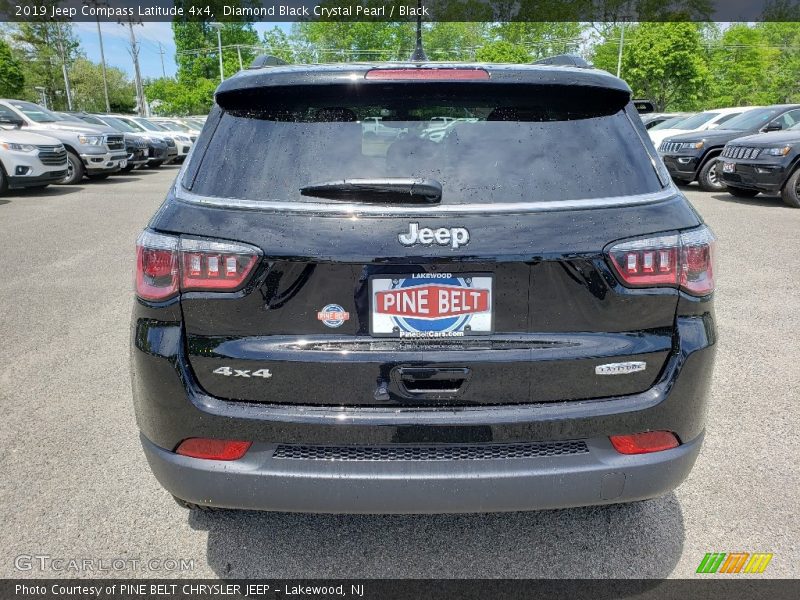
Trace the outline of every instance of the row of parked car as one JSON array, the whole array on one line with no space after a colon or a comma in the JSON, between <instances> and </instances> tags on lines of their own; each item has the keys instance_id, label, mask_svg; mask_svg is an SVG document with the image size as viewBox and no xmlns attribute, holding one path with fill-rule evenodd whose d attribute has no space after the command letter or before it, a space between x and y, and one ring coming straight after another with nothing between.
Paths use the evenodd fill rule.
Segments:
<instances>
[{"instance_id":1,"label":"row of parked car","mask_svg":"<svg viewBox=\"0 0 800 600\"><path fill-rule=\"evenodd\" d=\"M113 174L144 167L155 168L174 162L183 162L203 126L205 117L174 118L145 118L127 115L93 114L82 112L54 112L34 103L18 100L0 99L0 194L10 189L41 188L51 184L77 184L85 178L104 179Z\"/></svg>"},{"instance_id":2,"label":"row of parked car","mask_svg":"<svg viewBox=\"0 0 800 600\"><path fill-rule=\"evenodd\" d=\"M696 181L703 190L715 192L726 191L734 196L750 198L760 193L779 193L786 204L800 209L800 104L784 104L767 106L722 108L694 114L658 114L642 115L649 134L674 181L682 186Z\"/></svg>"}]
</instances>

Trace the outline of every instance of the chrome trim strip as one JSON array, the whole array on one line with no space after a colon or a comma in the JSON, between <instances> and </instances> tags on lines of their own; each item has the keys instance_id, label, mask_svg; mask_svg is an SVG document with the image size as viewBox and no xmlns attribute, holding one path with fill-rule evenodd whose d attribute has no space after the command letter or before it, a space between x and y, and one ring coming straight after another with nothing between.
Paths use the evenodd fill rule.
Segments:
<instances>
[{"instance_id":1,"label":"chrome trim strip","mask_svg":"<svg viewBox=\"0 0 800 600\"><path fill-rule=\"evenodd\" d=\"M648 204L669 200L679 194L673 184L657 192L642 195L535 202L465 204L461 205L441 205L418 207L392 207L346 203L294 202L271 200L258 201L254 200L202 196L184 189L180 182L184 171L182 167L174 188L174 193L177 200L185 203L211 207L286 213L345 216L424 216L517 213L542 212L591 209Z\"/></svg>"}]
</instances>

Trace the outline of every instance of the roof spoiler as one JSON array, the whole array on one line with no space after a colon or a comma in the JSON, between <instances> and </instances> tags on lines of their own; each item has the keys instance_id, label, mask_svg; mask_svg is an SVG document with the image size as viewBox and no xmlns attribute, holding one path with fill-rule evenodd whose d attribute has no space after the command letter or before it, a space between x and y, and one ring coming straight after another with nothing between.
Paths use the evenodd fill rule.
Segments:
<instances>
[{"instance_id":1,"label":"roof spoiler","mask_svg":"<svg viewBox=\"0 0 800 600\"><path fill-rule=\"evenodd\" d=\"M533 62L532 64L539 65L568 66L580 68L593 68L592 64L581 57L576 55L566 54L561 54L540 59Z\"/></svg>"},{"instance_id":2,"label":"roof spoiler","mask_svg":"<svg viewBox=\"0 0 800 600\"><path fill-rule=\"evenodd\" d=\"M640 114L649 113L655 112L655 106L653 102L647 99L633 99L632 101L636 109Z\"/></svg>"},{"instance_id":3,"label":"roof spoiler","mask_svg":"<svg viewBox=\"0 0 800 600\"><path fill-rule=\"evenodd\" d=\"M271 55L259 55L253 60L248 69L260 69L266 67L271 67L275 66L288 65L289 63L275 56Z\"/></svg>"}]
</instances>

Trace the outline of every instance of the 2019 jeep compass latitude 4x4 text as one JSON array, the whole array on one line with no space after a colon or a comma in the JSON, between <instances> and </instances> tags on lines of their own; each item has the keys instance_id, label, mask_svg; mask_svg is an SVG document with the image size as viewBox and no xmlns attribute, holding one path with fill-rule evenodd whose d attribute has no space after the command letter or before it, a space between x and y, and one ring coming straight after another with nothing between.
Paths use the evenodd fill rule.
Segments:
<instances>
[{"instance_id":1,"label":"2019 jeep compass latitude 4x4 text","mask_svg":"<svg viewBox=\"0 0 800 600\"><path fill-rule=\"evenodd\" d=\"M627 84L599 70L566 66L398 63L255 68L222 82L206 125L172 190L137 242L137 296L131 328L134 404L145 452L156 479L185 506L293 511L383 513L509 511L631 501L660 496L687 477L703 441L706 396L715 348L713 305L713 235L673 184L636 113ZM445 135L430 139L420 134L437 116L454 118ZM367 136L362 125L377 117L398 136Z\"/></svg>"}]
</instances>

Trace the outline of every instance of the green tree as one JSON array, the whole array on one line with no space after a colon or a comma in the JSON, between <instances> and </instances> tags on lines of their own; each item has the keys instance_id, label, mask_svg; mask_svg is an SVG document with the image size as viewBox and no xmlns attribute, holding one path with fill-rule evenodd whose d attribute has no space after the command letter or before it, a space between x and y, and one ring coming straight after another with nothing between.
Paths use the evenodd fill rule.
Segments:
<instances>
[{"instance_id":1,"label":"green tree","mask_svg":"<svg viewBox=\"0 0 800 600\"><path fill-rule=\"evenodd\" d=\"M653 101L657 110L687 110L701 107L708 91L710 76L703 45L702 28L700 24L688 22L650 22L626 26L622 60L622 78L626 80L636 96L644 97ZM595 66L616 73L619 30L617 26L611 38L595 47L593 58Z\"/></svg>"},{"instance_id":2,"label":"green tree","mask_svg":"<svg viewBox=\"0 0 800 600\"><path fill-rule=\"evenodd\" d=\"M4 40L0 39L0 97L18 97L22 92L25 80L20 62L14 58L10 47Z\"/></svg>"},{"instance_id":3,"label":"green tree","mask_svg":"<svg viewBox=\"0 0 800 600\"><path fill-rule=\"evenodd\" d=\"M477 49L492 41L489 23L476 21L462 22L441 21L424 24L423 37L423 44L427 54L432 60L451 60L455 61L474 60ZM413 34L415 33L414 24L410 23L406 25Z\"/></svg>"},{"instance_id":4,"label":"green tree","mask_svg":"<svg viewBox=\"0 0 800 600\"><path fill-rule=\"evenodd\" d=\"M780 50L768 46L764 29L741 24L737 24L725 29L716 47L712 49L711 69L713 76L712 91L715 105L726 106L769 104L776 101L774 89L769 89L771 66L779 62Z\"/></svg>"},{"instance_id":5,"label":"green tree","mask_svg":"<svg viewBox=\"0 0 800 600\"><path fill-rule=\"evenodd\" d=\"M191 87L173 78L160 78L145 82L145 93L154 113L161 115L179 115L202 114L206 113L210 110L213 100L213 95L219 81L202 78L196 79Z\"/></svg>"},{"instance_id":6,"label":"green tree","mask_svg":"<svg viewBox=\"0 0 800 600\"><path fill-rule=\"evenodd\" d=\"M413 28L410 23L396 22L332 22L314 21L295 23L292 28L292 38L296 48L301 49L304 54L310 54L309 58L315 62L342 62L364 60L406 60L413 50L414 38Z\"/></svg>"},{"instance_id":7,"label":"green tree","mask_svg":"<svg viewBox=\"0 0 800 600\"><path fill-rule=\"evenodd\" d=\"M586 26L577 22L552 22L535 21L531 22L514 22L498 23L492 27L492 35L500 40L527 48L528 60L534 60L552 55L577 52L582 42L582 34Z\"/></svg>"},{"instance_id":8,"label":"green tree","mask_svg":"<svg viewBox=\"0 0 800 600\"><path fill-rule=\"evenodd\" d=\"M292 38L283 30L276 26L269 30L263 32L263 41L264 51L268 54L276 57L288 63L310 62L310 54L301 50L301 45L294 43Z\"/></svg>"},{"instance_id":9,"label":"green tree","mask_svg":"<svg viewBox=\"0 0 800 600\"><path fill-rule=\"evenodd\" d=\"M789 103L800 102L800 14L793 15L796 21L788 22L767 22L761 23L756 26L762 33L762 38L768 42L778 54L771 58L765 80L773 101L781 103Z\"/></svg>"},{"instance_id":10,"label":"green tree","mask_svg":"<svg viewBox=\"0 0 800 600\"><path fill-rule=\"evenodd\" d=\"M176 50L177 78L189 86L197 79L219 79L219 56L217 30L207 22L187 22L173 21L172 26ZM224 74L226 78L240 71L239 57L241 56L242 66L247 67L252 61L256 54L255 46L259 45L258 35L251 23L240 23L231 22L222 24L221 37Z\"/></svg>"},{"instance_id":11,"label":"green tree","mask_svg":"<svg viewBox=\"0 0 800 600\"><path fill-rule=\"evenodd\" d=\"M62 69L63 59L65 59L68 71L73 61L82 55L79 42L70 23L46 22L20 22L12 32L11 39L24 66L25 80L22 97L36 102L40 101L40 95L36 88L44 88L50 108L66 109L67 105L65 86Z\"/></svg>"},{"instance_id":12,"label":"green tree","mask_svg":"<svg viewBox=\"0 0 800 600\"><path fill-rule=\"evenodd\" d=\"M525 63L530 62L530 54L523 46L506 41L500 40L488 43L477 50L475 57L477 61L485 62L504 63Z\"/></svg>"},{"instance_id":13,"label":"green tree","mask_svg":"<svg viewBox=\"0 0 800 600\"><path fill-rule=\"evenodd\" d=\"M89 112L105 112L105 102L103 88L102 69L100 64L92 62L84 58L78 58L73 64L71 70L71 77L74 108ZM135 89L133 84L122 70L112 67L107 67L106 71L110 106L113 112L129 112L134 110L136 105Z\"/></svg>"}]
</instances>

